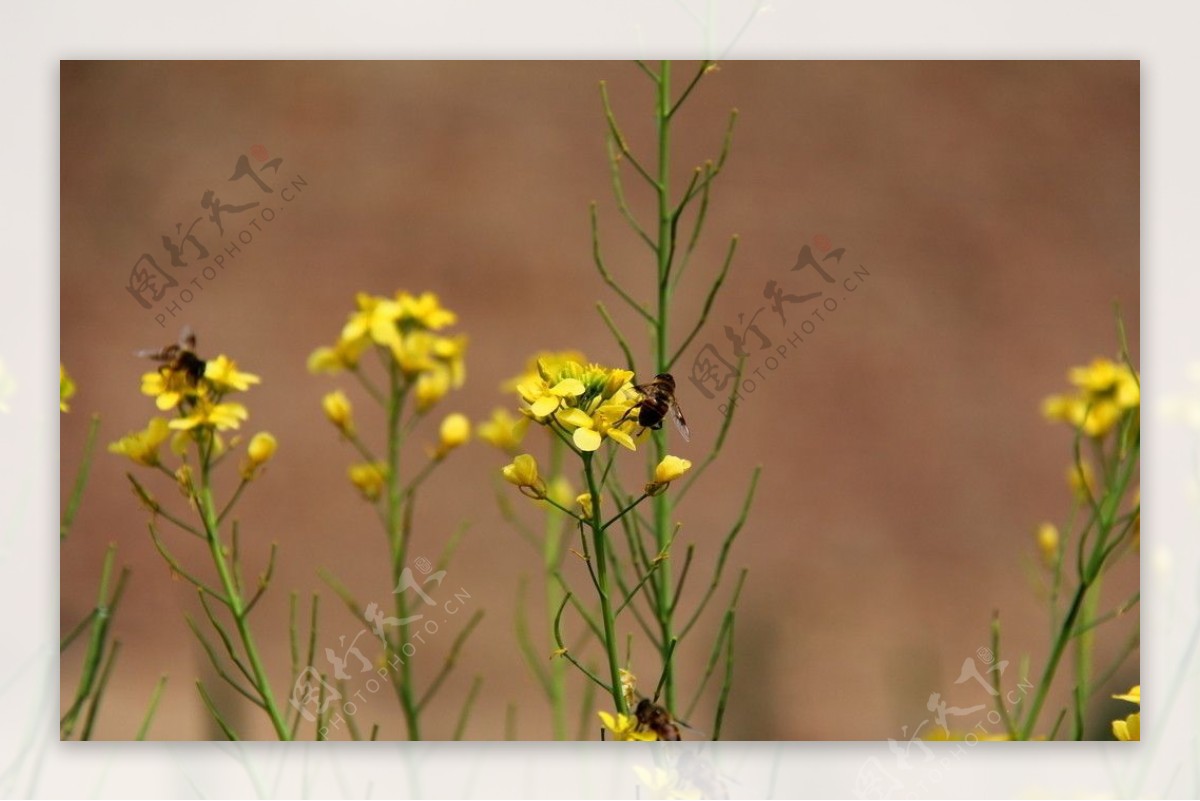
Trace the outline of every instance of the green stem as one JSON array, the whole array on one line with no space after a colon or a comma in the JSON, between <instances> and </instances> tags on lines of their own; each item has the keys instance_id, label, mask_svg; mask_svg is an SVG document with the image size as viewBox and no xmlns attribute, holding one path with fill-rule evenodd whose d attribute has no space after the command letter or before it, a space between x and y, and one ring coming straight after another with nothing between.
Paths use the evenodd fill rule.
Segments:
<instances>
[{"instance_id":1,"label":"green stem","mask_svg":"<svg viewBox=\"0 0 1200 801\"><path fill-rule=\"evenodd\" d=\"M200 511L210 552L228 603L229 608L252 671L256 686L264 707L280 740L291 740L291 732L274 698L265 668L260 657L246 618L244 603L222 549L218 524L218 515L216 510L210 481L211 453L210 449L203 455L201 467Z\"/></svg>"},{"instance_id":2,"label":"green stem","mask_svg":"<svg viewBox=\"0 0 1200 801\"><path fill-rule=\"evenodd\" d=\"M672 217L673 213L670 200L670 136L672 104L670 94L671 62L663 60L657 87L658 181L657 191L658 209L657 272L658 312L655 330L655 355L656 373L666 372L671 358L669 350L669 319L671 295L670 271L674 250ZM666 657L667 649L674 638L672 614L671 566L666 560L656 579L656 614L659 626L659 647L664 669L664 703L669 710L675 709L675 692L674 669ZM666 550L670 536L671 494L663 492L653 499L655 541L660 554ZM653 436L656 464L667 455L666 433L660 429Z\"/></svg>"},{"instance_id":3,"label":"green stem","mask_svg":"<svg viewBox=\"0 0 1200 801\"><path fill-rule=\"evenodd\" d=\"M387 534L392 558L392 581L394 587L398 587L406 561L407 551L407 536L400 480L400 454L403 438L401 419L407 392L395 361L388 358L389 379L387 448L388 454ZM409 637L407 589L395 592L396 615L400 621L398 644L396 650L402 661L397 688L410 740L420 740L419 710L414 691L411 659L399 653Z\"/></svg>"},{"instance_id":4,"label":"green stem","mask_svg":"<svg viewBox=\"0 0 1200 801\"><path fill-rule=\"evenodd\" d=\"M591 523L596 567L596 581L600 596L605 645L610 676L610 689L617 711L623 714L628 714L629 710L622 692L619 668L618 644L615 627L615 616L610 597L610 588L608 579L607 550L605 546L599 489L594 472L591 453L585 453L583 457L586 479L592 498L592 519Z\"/></svg>"},{"instance_id":5,"label":"green stem","mask_svg":"<svg viewBox=\"0 0 1200 801\"><path fill-rule=\"evenodd\" d=\"M543 565L543 577L545 592L548 636L553 643L554 616L565 594L554 577L560 561L562 529L562 518L557 510L547 510L545 516L546 528L542 547ZM566 673L566 662L560 659L550 661L548 687L551 704L554 736L557 740L567 740ZM563 446L556 438L550 445L550 474L552 481L561 474Z\"/></svg>"}]
</instances>

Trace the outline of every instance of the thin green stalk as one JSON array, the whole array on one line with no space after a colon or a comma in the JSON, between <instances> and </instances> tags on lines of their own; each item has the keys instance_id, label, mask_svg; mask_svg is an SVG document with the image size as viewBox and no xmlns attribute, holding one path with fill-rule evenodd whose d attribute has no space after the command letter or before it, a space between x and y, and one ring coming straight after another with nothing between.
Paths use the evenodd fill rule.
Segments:
<instances>
[{"instance_id":1,"label":"thin green stalk","mask_svg":"<svg viewBox=\"0 0 1200 801\"><path fill-rule=\"evenodd\" d=\"M148 708L141 724L135 736L135 740L140 741L144 741L155 715L164 690L168 680L168 674L162 674L155 686L152 693Z\"/></svg>"},{"instance_id":2,"label":"thin green stalk","mask_svg":"<svg viewBox=\"0 0 1200 801\"><path fill-rule=\"evenodd\" d=\"M554 578L561 556L562 521L557 511L547 510L545 516L545 532L542 545L543 575L546 609L546 633L553 638L553 615L562 599L563 592ZM546 686L551 706L554 736L556 740L565 740L567 735L566 678L566 664L561 660L551 660L549 667L549 674L546 678ZM550 475L552 479L561 473L563 449L559 440L551 440L550 461Z\"/></svg>"},{"instance_id":3,"label":"thin green stalk","mask_svg":"<svg viewBox=\"0 0 1200 801\"><path fill-rule=\"evenodd\" d=\"M404 531L402 498L400 480L400 452L403 441L401 419L406 393L395 360L387 359L389 377L387 451L388 477L387 500L387 532L392 558L392 586L398 586L407 556L407 538ZM405 657L402 661L396 687L403 711L410 740L420 740L419 711L413 685L412 660ZM400 621L398 648L402 648L409 638L408 590L404 589L394 594L397 617ZM407 506L411 509L411 498Z\"/></svg>"},{"instance_id":4,"label":"thin green stalk","mask_svg":"<svg viewBox=\"0 0 1200 801\"><path fill-rule=\"evenodd\" d=\"M618 712L628 714L629 710L621 688L619 665L618 647L613 606L610 597L610 587L608 579L607 549L605 546L603 526L601 518L601 498L592 463L592 456L589 452L583 456L586 479L593 500L591 528L594 545L593 549L596 566L596 579L600 597L606 651L609 669L611 694Z\"/></svg>"},{"instance_id":5,"label":"thin green stalk","mask_svg":"<svg viewBox=\"0 0 1200 801\"><path fill-rule=\"evenodd\" d=\"M670 361L669 331L671 292L670 276L671 262L675 251L673 217L670 194L670 138L672 105L670 92L671 63L664 60L660 67L657 91L656 124L658 143L658 166L657 202L658 220L657 258L657 290L658 314L654 328L656 373L668 372ZM667 709L674 710L676 701L674 667L666 660L666 650L675 638L671 605L673 600L671 564L668 559L656 577L656 615L659 627L659 647L664 669L664 701ZM660 553L668 547L672 501L668 491L653 498L654 528L656 546ZM655 464L667 456L666 432L661 429L653 435Z\"/></svg>"},{"instance_id":6,"label":"thin green stalk","mask_svg":"<svg viewBox=\"0 0 1200 801\"><path fill-rule=\"evenodd\" d=\"M100 419L98 415L93 415L90 422L86 438L82 457L67 505L60 522L60 540L65 540L77 514L88 479L92 462L92 458L100 424Z\"/></svg>"},{"instance_id":7,"label":"thin green stalk","mask_svg":"<svg viewBox=\"0 0 1200 801\"><path fill-rule=\"evenodd\" d=\"M218 516L214 501L211 483L209 454L205 454L201 461L200 511L212 559L222 586L228 606L255 680L255 688L258 692L277 735L281 740L291 740L291 733L284 716L275 700L264 664L261 659L252 633L249 627L243 600L237 589L223 550L218 527Z\"/></svg>"}]
</instances>

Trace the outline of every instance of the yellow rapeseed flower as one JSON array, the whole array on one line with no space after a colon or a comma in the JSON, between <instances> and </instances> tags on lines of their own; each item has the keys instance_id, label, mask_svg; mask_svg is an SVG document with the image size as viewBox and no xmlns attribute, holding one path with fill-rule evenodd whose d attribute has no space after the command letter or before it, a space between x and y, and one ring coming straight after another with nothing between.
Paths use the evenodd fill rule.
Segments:
<instances>
[{"instance_id":1,"label":"yellow rapeseed flower","mask_svg":"<svg viewBox=\"0 0 1200 801\"><path fill-rule=\"evenodd\" d=\"M365 499L373 502L379 499L387 481L388 469L387 465L381 461L373 463L362 463L351 465L348 470L348 474L351 481L359 490Z\"/></svg>"},{"instance_id":2,"label":"yellow rapeseed flower","mask_svg":"<svg viewBox=\"0 0 1200 801\"><path fill-rule=\"evenodd\" d=\"M336 390L325 395L322 400L322 407L327 418L343 433L348 436L353 436L354 428L351 403L345 394L340 390Z\"/></svg>"},{"instance_id":3,"label":"yellow rapeseed flower","mask_svg":"<svg viewBox=\"0 0 1200 801\"><path fill-rule=\"evenodd\" d=\"M248 418L248 412L242 404L231 402L214 402L206 397L199 397L188 414L181 418L173 420L169 423L170 429L190 430L200 427L212 428L219 431L239 428L241 422Z\"/></svg>"},{"instance_id":4,"label":"yellow rapeseed flower","mask_svg":"<svg viewBox=\"0 0 1200 801\"><path fill-rule=\"evenodd\" d=\"M649 495L658 495L666 489L669 483L681 477L691 468L692 464L689 460L671 455L666 455L655 468L654 480L646 485L645 492Z\"/></svg>"},{"instance_id":5,"label":"yellow rapeseed flower","mask_svg":"<svg viewBox=\"0 0 1200 801\"><path fill-rule=\"evenodd\" d=\"M277 442L272 434L265 432L259 432L252 437L247 449L247 460L242 466L241 473L242 477L247 480L251 479L259 468L272 458L277 449Z\"/></svg>"},{"instance_id":6,"label":"yellow rapeseed flower","mask_svg":"<svg viewBox=\"0 0 1200 801\"><path fill-rule=\"evenodd\" d=\"M618 713L615 716L605 711L599 711L598 714L604 727L611 733L613 740L624 741L657 741L657 736L653 731L641 729L635 716Z\"/></svg>"},{"instance_id":7,"label":"yellow rapeseed flower","mask_svg":"<svg viewBox=\"0 0 1200 801\"><path fill-rule=\"evenodd\" d=\"M334 374L357 366L362 353L370 344L369 339L363 338L351 341L340 337L333 347L323 346L314 350L307 360L307 367L309 372Z\"/></svg>"},{"instance_id":8,"label":"yellow rapeseed flower","mask_svg":"<svg viewBox=\"0 0 1200 801\"><path fill-rule=\"evenodd\" d=\"M1091 437L1102 437L1113 429L1124 413L1140 408L1140 387L1138 377L1129 366L1103 358L1096 358L1090 365L1071 368L1067 378L1078 389L1072 394L1049 396L1043 403L1043 413L1049 420L1066 422Z\"/></svg>"},{"instance_id":9,"label":"yellow rapeseed flower","mask_svg":"<svg viewBox=\"0 0 1200 801\"><path fill-rule=\"evenodd\" d=\"M506 409L498 408L493 411L491 419L480 423L476 427L479 438L504 451L511 454L519 447L529 424L529 418L524 416L517 418L510 414Z\"/></svg>"},{"instance_id":10,"label":"yellow rapeseed flower","mask_svg":"<svg viewBox=\"0 0 1200 801\"><path fill-rule=\"evenodd\" d=\"M223 393L229 391L247 391L251 385L260 383L261 379L256 375L239 371L235 362L222 354L207 362L205 366L204 378L219 392Z\"/></svg>"},{"instance_id":11,"label":"yellow rapeseed flower","mask_svg":"<svg viewBox=\"0 0 1200 801\"><path fill-rule=\"evenodd\" d=\"M1112 730L1115 737L1122 741L1140 741L1140 712L1128 716L1123 720L1113 720L1112 725ZM1127 693L1113 696L1114 699L1123 700L1140 706L1140 684L1130 689Z\"/></svg>"},{"instance_id":12,"label":"yellow rapeseed flower","mask_svg":"<svg viewBox=\"0 0 1200 801\"><path fill-rule=\"evenodd\" d=\"M151 419L145 430L131 433L117 441L108 445L109 452L126 456L136 463L146 466L154 466L160 463L158 451L161 445L170 435L170 427L164 418L156 417Z\"/></svg>"},{"instance_id":13,"label":"yellow rapeseed flower","mask_svg":"<svg viewBox=\"0 0 1200 801\"><path fill-rule=\"evenodd\" d=\"M143 374L141 388L141 393L155 398L155 402L158 409L165 411L175 408L182 402L194 398L198 393L198 388L186 372L164 369Z\"/></svg>"},{"instance_id":14,"label":"yellow rapeseed flower","mask_svg":"<svg viewBox=\"0 0 1200 801\"><path fill-rule=\"evenodd\" d=\"M633 372L591 364L585 365L565 359L557 362L539 361L539 374L518 386L518 392L527 405L520 411L543 425L554 425L570 434L576 448L584 452L592 452L600 447L606 437L631 450L637 449L632 437L621 425L633 429L637 422L626 415L636 402L637 394L632 391Z\"/></svg>"},{"instance_id":15,"label":"yellow rapeseed flower","mask_svg":"<svg viewBox=\"0 0 1200 801\"><path fill-rule=\"evenodd\" d=\"M585 517L591 519L593 515L592 497L590 493L583 493L577 496L576 501L581 508Z\"/></svg>"},{"instance_id":16,"label":"yellow rapeseed flower","mask_svg":"<svg viewBox=\"0 0 1200 801\"><path fill-rule=\"evenodd\" d=\"M545 483L539 475L537 462L534 457L528 454L522 454L515 457L512 463L502 468L502 474L505 480L516 486L525 494L535 498L545 498L546 488Z\"/></svg>"},{"instance_id":17,"label":"yellow rapeseed flower","mask_svg":"<svg viewBox=\"0 0 1200 801\"><path fill-rule=\"evenodd\" d=\"M76 386L74 382L67 373L64 366L60 363L60 412L69 412L69 400L73 397L76 392Z\"/></svg>"},{"instance_id":18,"label":"yellow rapeseed flower","mask_svg":"<svg viewBox=\"0 0 1200 801\"><path fill-rule=\"evenodd\" d=\"M437 453L439 458L469 441L471 430L470 422L465 415L458 413L452 413L444 418L439 429L439 445Z\"/></svg>"},{"instance_id":19,"label":"yellow rapeseed flower","mask_svg":"<svg viewBox=\"0 0 1200 801\"><path fill-rule=\"evenodd\" d=\"M1057 528L1053 523L1045 522L1038 527L1036 535L1037 545L1044 562L1048 567L1053 567L1058 563L1060 543L1060 536Z\"/></svg>"}]
</instances>

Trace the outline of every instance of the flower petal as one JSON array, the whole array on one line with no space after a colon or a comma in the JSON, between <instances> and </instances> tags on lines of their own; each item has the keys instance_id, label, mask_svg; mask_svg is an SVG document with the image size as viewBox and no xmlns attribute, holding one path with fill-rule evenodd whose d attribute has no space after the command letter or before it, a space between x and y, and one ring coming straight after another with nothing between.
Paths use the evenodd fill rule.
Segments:
<instances>
[{"instance_id":1,"label":"flower petal","mask_svg":"<svg viewBox=\"0 0 1200 801\"><path fill-rule=\"evenodd\" d=\"M573 435L573 439L576 446L582 451L589 452L596 451L600 446L602 439L601 435L593 429L583 428L577 428Z\"/></svg>"}]
</instances>

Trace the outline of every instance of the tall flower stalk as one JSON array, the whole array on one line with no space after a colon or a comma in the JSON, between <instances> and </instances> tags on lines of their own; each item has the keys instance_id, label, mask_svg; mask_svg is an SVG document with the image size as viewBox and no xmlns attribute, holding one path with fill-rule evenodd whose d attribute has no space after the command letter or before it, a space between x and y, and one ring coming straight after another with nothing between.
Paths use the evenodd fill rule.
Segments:
<instances>
[{"instance_id":1,"label":"tall flower stalk","mask_svg":"<svg viewBox=\"0 0 1200 801\"><path fill-rule=\"evenodd\" d=\"M412 659L401 651L409 640L415 615L409 590L419 590L408 565L418 490L450 453L470 440L470 424L462 414L449 414L440 422L438 443L427 450L427 457L421 467L405 472L404 451L410 434L451 390L463 386L466 336L447 336L439 333L458 321L433 293L415 295L400 290L390 297L361 293L335 345L316 349L309 358L309 370L315 373L350 373L386 416L383 458L360 436L349 398L339 389L326 395L322 404L327 418L364 461L349 466L348 476L365 501L376 509L385 534L394 599L395 631L384 633L385 656L400 668L388 673L404 716L408 739L422 739L422 713L453 665L466 638L483 616L477 611L453 645L446 661L422 695L417 690ZM356 618L363 619L363 607L335 577L324 575ZM373 352L385 376L382 388L368 375L363 360ZM448 542L437 567L443 570L457 542L457 536ZM474 693L469 694L460 717L465 721Z\"/></svg>"},{"instance_id":2,"label":"tall flower stalk","mask_svg":"<svg viewBox=\"0 0 1200 801\"><path fill-rule=\"evenodd\" d=\"M672 324L676 316L674 294L695 251L705 225L711 189L727 163L737 112L732 110L718 156L692 169L682 191L677 190L672 178L673 133L677 116L703 79L717 68L714 62L703 60L677 94L673 86L673 64L664 60L657 69L638 61L638 66L653 86L653 117L655 121L655 162L648 168L630 146L610 103L606 84L601 83L600 94L608 130L607 145L613 192L619 213L652 254L654 279L648 303L641 300L612 275L603 258L595 203L591 211L594 264L605 283L644 320L648 331L653 374L671 373L703 327L728 273L739 241L732 236L722 264L710 283L702 306L683 336L672 336ZM649 591L662 673L662 695L668 709L678 710L677 670L672 658L677 645L689 631L720 582L726 554L745 521L757 481L757 470L751 480L740 518L732 526L715 567L713 581L696 611L681 624L680 591L690 565L690 548L677 577L669 546L674 536L672 496L665 493L653 498L650 526L658 553L664 554L662 567L656 571ZM629 171L652 195L657 216L652 226L644 226L633 213L626 198L623 174ZM740 367L731 389L727 415L709 453L679 497L717 457L733 418L733 397L740 380ZM599 312L624 353L630 370L636 370L634 350L602 302L598 304ZM669 427L652 432L653 445L646 462L648 473L670 453ZM737 593L735 589L713 651L713 657L729 649L733 634L733 614ZM719 734L719 721L714 722L714 734Z\"/></svg>"},{"instance_id":3,"label":"tall flower stalk","mask_svg":"<svg viewBox=\"0 0 1200 801\"><path fill-rule=\"evenodd\" d=\"M276 696L249 621L252 612L270 585L278 548L272 544L268 562L253 588L245 583L238 525L230 516L248 485L258 478L278 448L274 436L262 431L250 439L239 467L241 481L226 502L218 503L214 482L216 468L227 460L240 441L235 435L227 444L221 432L236 431L249 415L243 403L227 399L261 382L258 376L239 370L235 362L222 354L205 362L192 351L194 340L186 346L175 346L163 352L161 367L142 376L142 393L153 397L159 411L175 413L172 419L154 416L144 430L130 434L109 446L109 451L124 456L138 466L160 472L184 497L194 523L157 500L142 482L130 472L129 479L141 504L152 514L148 526L151 539L173 574L193 585L211 631L216 634L223 648L218 649L201 626L188 616L187 621L221 679L251 703L263 711L280 741L294 739L297 722L290 722ZM191 535L204 543L219 582L214 588L176 557L159 530L160 519L172 524L181 534ZM224 735L230 739L239 738L227 714L218 709L204 682L196 681L201 700ZM169 440L178 468L167 467L160 447ZM232 621L232 632L222 616Z\"/></svg>"}]
</instances>

